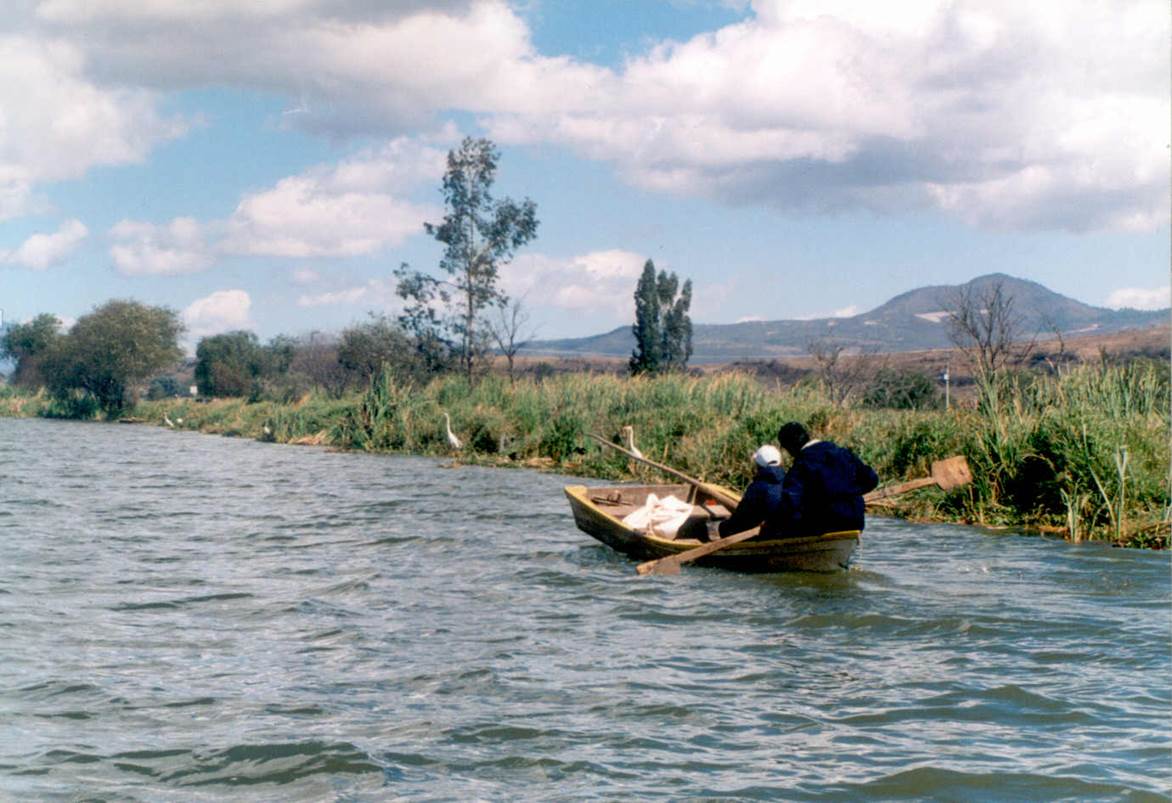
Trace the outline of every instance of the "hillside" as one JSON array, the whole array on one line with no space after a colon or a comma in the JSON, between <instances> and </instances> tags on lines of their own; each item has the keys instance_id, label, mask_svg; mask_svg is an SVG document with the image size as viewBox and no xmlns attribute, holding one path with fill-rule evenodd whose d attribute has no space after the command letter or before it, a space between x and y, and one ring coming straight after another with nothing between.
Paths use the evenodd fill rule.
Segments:
<instances>
[{"instance_id":1,"label":"hillside","mask_svg":"<svg viewBox=\"0 0 1172 803\"><path fill-rule=\"evenodd\" d=\"M875 309L852 317L717 324L694 324L692 362L729 361L739 359L765 359L805 354L811 341L824 340L856 349L884 352L899 352L950 347L946 312L957 293L967 287L979 293L1000 280L1007 295L1013 298L1015 312L1020 316L1022 337L1051 334L1057 331L1064 335L1113 332L1167 323L1169 311L1112 310L1088 305L1054 292L1037 283L1001 274L991 274L975 278L964 285L940 285L923 287L900 294ZM586 356L627 356L635 346L630 326L624 326L602 334L582 338L536 341L528 345L523 353L533 355Z\"/></svg>"}]
</instances>

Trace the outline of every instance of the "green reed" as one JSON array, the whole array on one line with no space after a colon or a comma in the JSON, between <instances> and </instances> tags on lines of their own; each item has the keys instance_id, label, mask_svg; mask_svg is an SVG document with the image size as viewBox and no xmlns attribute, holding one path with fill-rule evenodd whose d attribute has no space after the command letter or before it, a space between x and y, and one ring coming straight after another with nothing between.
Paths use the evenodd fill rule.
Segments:
<instances>
[{"instance_id":1,"label":"green reed","mask_svg":"<svg viewBox=\"0 0 1172 803\"><path fill-rule=\"evenodd\" d=\"M974 483L949 493L926 489L901 500L898 512L931 519L1052 529L1075 539L1101 538L1143 546L1168 546L1169 408L1168 371L1161 363L1080 366L1056 376L1028 374L1000 376L975 406L944 411L875 410L839 405L809 386L779 387L739 373L627 377L583 372L515 382L493 375L470 387L462 377L445 376L419 386L388 372L374 378L366 390L337 400L313 394L293 403L177 399L140 403L130 415L160 425L167 416L176 427L280 442L320 444L349 449L447 455L467 462L552 468L571 474L611 479L659 479L659 474L593 442L590 432L617 440L622 426L633 427L638 448L650 458L706 480L741 488L752 476L751 452L775 438L778 427L787 420L805 421L815 434L851 447L889 482L927 475L934 460L962 453L973 467ZM0 395L0 415L46 415L48 400L9 392ZM443 415L446 411L465 447L456 455L447 444Z\"/></svg>"}]
</instances>

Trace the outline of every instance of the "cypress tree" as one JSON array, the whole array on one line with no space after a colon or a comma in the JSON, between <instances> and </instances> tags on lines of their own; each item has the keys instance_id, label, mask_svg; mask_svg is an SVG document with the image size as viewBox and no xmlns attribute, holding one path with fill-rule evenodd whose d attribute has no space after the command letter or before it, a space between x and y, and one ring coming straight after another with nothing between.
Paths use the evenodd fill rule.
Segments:
<instances>
[{"instance_id":1,"label":"cypress tree","mask_svg":"<svg viewBox=\"0 0 1172 803\"><path fill-rule=\"evenodd\" d=\"M653 263L649 258L645 265L634 294L635 306L635 322L632 329L636 342L636 346L629 363L631 374L652 373L659 369L661 340L659 316L659 299L657 291L656 271Z\"/></svg>"},{"instance_id":2,"label":"cypress tree","mask_svg":"<svg viewBox=\"0 0 1172 803\"><path fill-rule=\"evenodd\" d=\"M632 329L636 343L629 365L632 374L660 372L666 370L683 370L692 353L692 327L688 312L690 307L692 288L691 281L687 279L681 289L677 276L664 271L656 272L653 261L647 260L634 294L636 319Z\"/></svg>"},{"instance_id":3,"label":"cypress tree","mask_svg":"<svg viewBox=\"0 0 1172 803\"><path fill-rule=\"evenodd\" d=\"M693 350L692 345L692 324L688 313L690 306L692 291L691 279L685 281L678 298L667 307L663 332L663 346L664 368L668 370L684 370Z\"/></svg>"}]
</instances>

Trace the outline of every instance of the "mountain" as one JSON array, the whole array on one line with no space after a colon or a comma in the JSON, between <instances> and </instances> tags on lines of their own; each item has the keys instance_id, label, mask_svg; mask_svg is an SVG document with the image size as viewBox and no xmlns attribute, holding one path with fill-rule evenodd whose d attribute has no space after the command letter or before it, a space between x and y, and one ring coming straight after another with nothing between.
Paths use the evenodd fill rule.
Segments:
<instances>
[{"instance_id":1,"label":"mountain","mask_svg":"<svg viewBox=\"0 0 1172 803\"><path fill-rule=\"evenodd\" d=\"M803 320L760 321L731 324L694 324L692 362L716 362L740 359L764 359L805 354L813 341L826 341L852 348L886 352L909 351L950 347L947 312L959 292L968 289L978 297L999 281L1006 296L1013 299L1013 311L1021 318L1020 331L1024 338L1060 331L1064 334L1103 333L1167 323L1169 311L1112 310L1088 305L1052 291L1035 282L996 273L975 278L964 285L935 285L908 291L867 312L852 317ZM636 345L629 325L589 337L531 342L521 353L531 355L628 357Z\"/></svg>"}]
</instances>

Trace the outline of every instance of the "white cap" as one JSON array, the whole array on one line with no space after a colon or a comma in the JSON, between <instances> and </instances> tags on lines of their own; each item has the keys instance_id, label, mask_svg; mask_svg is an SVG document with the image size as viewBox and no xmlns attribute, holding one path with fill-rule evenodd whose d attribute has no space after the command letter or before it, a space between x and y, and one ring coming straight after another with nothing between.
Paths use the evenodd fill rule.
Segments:
<instances>
[{"instance_id":1,"label":"white cap","mask_svg":"<svg viewBox=\"0 0 1172 803\"><path fill-rule=\"evenodd\" d=\"M780 465L781 461L781 456L779 451L776 447L767 444L761 446L753 455L754 462L759 466L763 467Z\"/></svg>"}]
</instances>

